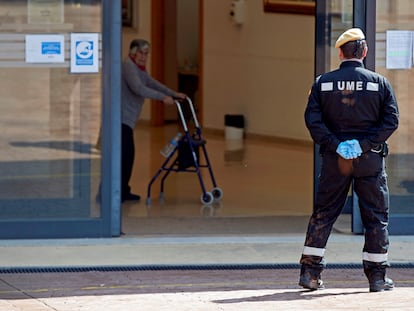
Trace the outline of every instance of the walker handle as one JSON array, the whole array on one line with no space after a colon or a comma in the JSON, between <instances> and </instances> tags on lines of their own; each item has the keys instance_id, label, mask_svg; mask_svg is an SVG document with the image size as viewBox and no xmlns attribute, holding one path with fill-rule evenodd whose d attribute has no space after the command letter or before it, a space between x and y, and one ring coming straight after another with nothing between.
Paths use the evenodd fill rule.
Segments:
<instances>
[{"instance_id":1,"label":"walker handle","mask_svg":"<svg viewBox=\"0 0 414 311\"><path fill-rule=\"evenodd\" d=\"M185 100L187 101L191 111L193 120L194 120L195 127L199 129L200 127L196 114L193 103L189 97L188 98L187 96ZM180 102L183 102L184 100L185 99L178 98L174 98L175 101L179 112L182 123L186 131L186 123L182 110Z\"/></svg>"}]
</instances>

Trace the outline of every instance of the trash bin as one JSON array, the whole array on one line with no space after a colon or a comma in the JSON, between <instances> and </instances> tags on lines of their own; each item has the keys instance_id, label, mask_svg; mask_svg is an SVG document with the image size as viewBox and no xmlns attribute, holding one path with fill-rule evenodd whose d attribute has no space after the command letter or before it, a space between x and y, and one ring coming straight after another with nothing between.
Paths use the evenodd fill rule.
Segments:
<instances>
[{"instance_id":1,"label":"trash bin","mask_svg":"<svg viewBox=\"0 0 414 311\"><path fill-rule=\"evenodd\" d=\"M236 115L226 114L225 117L225 136L226 140L242 140L244 137L244 131L245 125L244 116L242 115Z\"/></svg>"},{"instance_id":2,"label":"trash bin","mask_svg":"<svg viewBox=\"0 0 414 311\"><path fill-rule=\"evenodd\" d=\"M244 149L244 135L245 121L243 115L235 115L225 114L225 139L226 145L224 157L226 164L238 164L243 163L244 159L245 150Z\"/></svg>"}]
</instances>

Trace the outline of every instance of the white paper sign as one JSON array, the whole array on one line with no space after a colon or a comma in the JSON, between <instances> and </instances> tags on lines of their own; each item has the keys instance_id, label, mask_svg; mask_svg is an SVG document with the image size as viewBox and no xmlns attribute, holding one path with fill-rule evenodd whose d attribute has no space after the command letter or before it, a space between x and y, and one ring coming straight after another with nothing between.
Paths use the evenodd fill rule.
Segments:
<instances>
[{"instance_id":1,"label":"white paper sign","mask_svg":"<svg viewBox=\"0 0 414 311\"><path fill-rule=\"evenodd\" d=\"M64 0L28 0L28 20L29 24L62 24L64 21Z\"/></svg>"},{"instance_id":2,"label":"white paper sign","mask_svg":"<svg viewBox=\"0 0 414 311\"><path fill-rule=\"evenodd\" d=\"M99 72L99 40L98 33L71 33L71 65L70 69L71 73L95 73Z\"/></svg>"},{"instance_id":3,"label":"white paper sign","mask_svg":"<svg viewBox=\"0 0 414 311\"><path fill-rule=\"evenodd\" d=\"M388 30L386 33L386 69L410 69L413 64L413 31L396 30Z\"/></svg>"},{"instance_id":4,"label":"white paper sign","mask_svg":"<svg viewBox=\"0 0 414 311\"><path fill-rule=\"evenodd\" d=\"M60 63L64 62L64 35L26 35L25 40L25 59L27 63Z\"/></svg>"}]
</instances>

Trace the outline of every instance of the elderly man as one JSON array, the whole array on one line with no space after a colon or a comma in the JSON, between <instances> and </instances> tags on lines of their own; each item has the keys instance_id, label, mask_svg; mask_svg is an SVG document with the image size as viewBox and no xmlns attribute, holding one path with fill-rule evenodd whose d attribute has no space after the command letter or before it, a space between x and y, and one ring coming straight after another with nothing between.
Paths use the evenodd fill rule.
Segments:
<instances>
[{"instance_id":1,"label":"elderly man","mask_svg":"<svg viewBox=\"0 0 414 311\"><path fill-rule=\"evenodd\" d=\"M363 268L369 282L369 291L374 292L393 289L394 285L392 280L386 277L386 269L389 265L387 256L389 244L388 233L389 207L389 196L384 162L388 149L386 141L397 128L399 116L396 99L392 87L386 78L364 68L363 62L368 50L364 34L359 28L353 28L346 31L337 39L335 47L339 49L340 68L317 77L312 87L305 112L305 123L315 143L320 145L322 164L314 210L309 221L304 248L300 261L301 269L299 284L303 287L312 290L323 288L321 273L325 266L324 255L326 245L334 223L341 212L346 200L350 186L353 182L355 192L358 196L362 221L365 229L365 243L363 247Z\"/></svg>"}]
</instances>

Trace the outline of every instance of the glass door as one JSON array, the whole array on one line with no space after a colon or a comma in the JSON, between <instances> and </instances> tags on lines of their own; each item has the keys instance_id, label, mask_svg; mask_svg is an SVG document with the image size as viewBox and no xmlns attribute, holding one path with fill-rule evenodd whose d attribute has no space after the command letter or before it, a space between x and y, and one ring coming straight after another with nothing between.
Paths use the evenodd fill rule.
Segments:
<instances>
[{"instance_id":1,"label":"glass door","mask_svg":"<svg viewBox=\"0 0 414 311\"><path fill-rule=\"evenodd\" d=\"M375 11L367 16L375 16L375 70L388 78L393 86L398 102L400 113L400 125L389 141L390 151L387 161L387 170L389 177L390 201L390 234L414 234L414 138L412 134L414 129L414 117L413 108L414 88L413 48L414 28L414 1L377 0Z\"/></svg>"},{"instance_id":2,"label":"glass door","mask_svg":"<svg viewBox=\"0 0 414 311\"><path fill-rule=\"evenodd\" d=\"M102 89L101 61L102 5L100 0L75 0L21 1L0 1L1 16L0 31L0 89L0 123L2 129L0 155L0 238L84 237L109 235L110 229L103 226L104 219L100 201L99 188L101 177L101 152L96 146L101 125ZM98 55L94 60L91 55Z\"/></svg>"},{"instance_id":3,"label":"glass door","mask_svg":"<svg viewBox=\"0 0 414 311\"><path fill-rule=\"evenodd\" d=\"M388 141L390 148L390 153L386 160L390 197L390 214L389 233L396 235L405 234L409 235L414 234L414 177L414 147L411 128L414 124L414 115L411 111L412 100L414 93L412 86L414 82L413 55L414 26L412 22L414 15L414 1L382 0L378 1L326 0L317 0L316 5L316 38L315 75L337 68L339 64L338 53L334 46L337 37L346 29L352 27L359 27L363 29L366 35L369 48L368 56L365 60L365 66L369 69L374 70L388 78L393 86L395 91L400 111L400 124L399 128ZM352 213L352 232L362 234L363 230L356 195L351 190L344 211ZM320 165L318 146L315 146L315 190L317 185ZM405 61L404 66L400 65L401 61ZM399 67L395 68L396 60Z\"/></svg>"}]
</instances>

